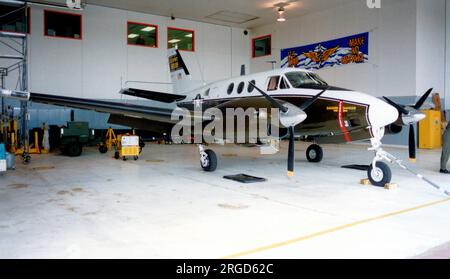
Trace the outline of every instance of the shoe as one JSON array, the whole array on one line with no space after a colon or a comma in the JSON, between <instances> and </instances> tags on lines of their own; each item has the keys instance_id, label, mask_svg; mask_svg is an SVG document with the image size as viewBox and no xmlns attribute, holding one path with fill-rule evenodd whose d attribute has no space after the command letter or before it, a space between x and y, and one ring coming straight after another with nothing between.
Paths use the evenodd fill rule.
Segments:
<instances>
[{"instance_id":1,"label":"shoe","mask_svg":"<svg viewBox=\"0 0 450 279\"><path fill-rule=\"evenodd\" d=\"M450 171L446 170L448 169L442 170L441 168L440 173L445 174L450 174Z\"/></svg>"}]
</instances>

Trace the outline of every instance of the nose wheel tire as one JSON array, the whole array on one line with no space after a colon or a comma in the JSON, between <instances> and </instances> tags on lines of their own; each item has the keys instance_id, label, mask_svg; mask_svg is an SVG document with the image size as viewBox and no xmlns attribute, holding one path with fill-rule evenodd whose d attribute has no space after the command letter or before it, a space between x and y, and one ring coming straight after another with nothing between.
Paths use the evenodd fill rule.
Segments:
<instances>
[{"instance_id":1,"label":"nose wheel tire","mask_svg":"<svg viewBox=\"0 0 450 279\"><path fill-rule=\"evenodd\" d=\"M308 147L306 154L307 160L311 163L320 163L323 159L323 149L318 145L315 144Z\"/></svg>"},{"instance_id":2,"label":"nose wheel tire","mask_svg":"<svg viewBox=\"0 0 450 279\"><path fill-rule=\"evenodd\" d=\"M203 152L202 152L200 160L201 166L204 171L209 172L214 172L217 168L218 163L217 156L215 152L211 150L207 150Z\"/></svg>"},{"instance_id":3,"label":"nose wheel tire","mask_svg":"<svg viewBox=\"0 0 450 279\"><path fill-rule=\"evenodd\" d=\"M386 163L382 162L377 162L375 168L371 165L368 171L368 177L373 186L382 187L391 182L392 178L392 172L390 168Z\"/></svg>"}]
</instances>

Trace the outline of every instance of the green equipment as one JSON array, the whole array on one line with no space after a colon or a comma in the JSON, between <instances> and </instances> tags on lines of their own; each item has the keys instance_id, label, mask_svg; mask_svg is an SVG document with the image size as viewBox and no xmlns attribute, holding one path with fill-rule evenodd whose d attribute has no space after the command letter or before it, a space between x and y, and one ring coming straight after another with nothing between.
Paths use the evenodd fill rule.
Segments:
<instances>
[{"instance_id":1,"label":"green equipment","mask_svg":"<svg viewBox=\"0 0 450 279\"><path fill-rule=\"evenodd\" d=\"M76 157L81 156L83 150L83 146L91 144L95 141L95 130L89 128L89 122L68 122L66 127L61 128L61 137L60 148L63 153L68 156L72 157Z\"/></svg>"}]
</instances>

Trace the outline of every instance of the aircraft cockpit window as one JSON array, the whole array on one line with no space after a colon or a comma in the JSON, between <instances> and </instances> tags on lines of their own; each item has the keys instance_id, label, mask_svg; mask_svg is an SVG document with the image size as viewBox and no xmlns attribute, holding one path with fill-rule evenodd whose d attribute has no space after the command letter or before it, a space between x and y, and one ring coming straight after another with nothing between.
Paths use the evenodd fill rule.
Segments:
<instances>
[{"instance_id":1,"label":"aircraft cockpit window","mask_svg":"<svg viewBox=\"0 0 450 279\"><path fill-rule=\"evenodd\" d=\"M237 92L239 94L241 94L243 92L245 85L245 83L243 82L241 82L238 87Z\"/></svg>"},{"instance_id":2,"label":"aircraft cockpit window","mask_svg":"<svg viewBox=\"0 0 450 279\"><path fill-rule=\"evenodd\" d=\"M284 77L282 78L281 79L279 88L282 89L289 89L290 87Z\"/></svg>"},{"instance_id":3,"label":"aircraft cockpit window","mask_svg":"<svg viewBox=\"0 0 450 279\"><path fill-rule=\"evenodd\" d=\"M278 85L280 80L280 76L273 76L275 77L271 77L269 80L268 86L267 90L270 91L274 91L278 89Z\"/></svg>"},{"instance_id":4,"label":"aircraft cockpit window","mask_svg":"<svg viewBox=\"0 0 450 279\"><path fill-rule=\"evenodd\" d=\"M256 85L256 81L254 80L253 80L249 82L248 87L248 93L252 93L253 92L255 88L254 85Z\"/></svg>"},{"instance_id":5,"label":"aircraft cockpit window","mask_svg":"<svg viewBox=\"0 0 450 279\"><path fill-rule=\"evenodd\" d=\"M227 91L228 95L231 95L234 89L234 83L231 83L229 86Z\"/></svg>"},{"instance_id":6,"label":"aircraft cockpit window","mask_svg":"<svg viewBox=\"0 0 450 279\"><path fill-rule=\"evenodd\" d=\"M287 78L291 84L294 88L301 88L319 86L327 86L328 84L316 74L315 73L303 72L290 72L292 73L287 73L285 74Z\"/></svg>"}]
</instances>

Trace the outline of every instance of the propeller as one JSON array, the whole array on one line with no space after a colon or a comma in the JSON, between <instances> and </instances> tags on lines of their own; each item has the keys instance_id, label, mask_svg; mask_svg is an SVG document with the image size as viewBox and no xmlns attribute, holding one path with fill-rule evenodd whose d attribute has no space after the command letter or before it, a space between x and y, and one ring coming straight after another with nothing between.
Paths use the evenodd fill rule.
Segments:
<instances>
[{"instance_id":1,"label":"propeller","mask_svg":"<svg viewBox=\"0 0 450 279\"><path fill-rule=\"evenodd\" d=\"M310 100L301 105L300 108L296 106L289 103L282 103L271 96L256 86L254 83L250 82L250 84L270 102L274 108L278 108L281 112L280 116L280 120L281 124L289 130L289 138L288 161L288 177L294 177L295 157L295 127L302 122L308 117L304 111L317 101L329 88L328 87L315 96Z\"/></svg>"},{"instance_id":2,"label":"propeller","mask_svg":"<svg viewBox=\"0 0 450 279\"><path fill-rule=\"evenodd\" d=\"M396 103L387 97L382 97L391 105L398 109L400 115L400 119L398 122L402 125L409 125L409 157L412 162L416 162L417 149L415 131L415 124L419 122L425 118L425 116L420 110L426 101L429 97L433 90L433 88L431 88L423 95L415 105L411 106L407 106Z\"/></svg>"}]
</instances>

